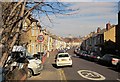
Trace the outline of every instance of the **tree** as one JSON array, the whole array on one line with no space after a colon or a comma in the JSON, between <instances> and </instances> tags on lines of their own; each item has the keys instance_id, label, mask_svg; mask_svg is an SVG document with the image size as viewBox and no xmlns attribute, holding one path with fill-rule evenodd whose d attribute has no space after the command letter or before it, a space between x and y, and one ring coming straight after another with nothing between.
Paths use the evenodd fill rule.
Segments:
<instances>
[{"instance_id":1,"label":"tree","mask_svg":"<svg viewBox=\"0 0 120 82\"><path fill-rule=\"evenodd\" d=\"M39 14L43 15L44 14L45 14L50 22L51 22L51 20L49 16L50 14L54 14L54 15L58 14L62 14L71 15L69 14L65 14L70 12L75 10L70 9L67 9L66 11L65 7L67 7L67 6L59 2L51 3L53 2L49 3L51 2L46 2L43 0L40 1L42 2L37 2L31 3L33 2L27 2L27 0L21 0L17 2L4 2L0 3L0 4L2 7L2 26L0 27L1 31L0 29L1 36L0 41L0 45L3 45L2 50L2 55L0 61L0 66L3 67L6 65L6 61L10 52L11 52L13 47L18 41L19 44L18 38L19 40L19 36L22 32L22 28L23 28L22 26L23 22L26 18L30 17L31 14L34 13L38 14L40 16Z\"/></svg>"}]
</instances>

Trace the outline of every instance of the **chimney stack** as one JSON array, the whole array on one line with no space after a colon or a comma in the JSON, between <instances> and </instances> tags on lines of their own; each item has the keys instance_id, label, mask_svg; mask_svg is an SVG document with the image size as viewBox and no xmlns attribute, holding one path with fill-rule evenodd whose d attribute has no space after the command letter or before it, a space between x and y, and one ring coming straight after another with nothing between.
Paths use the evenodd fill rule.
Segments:
<instances>
[{"instance_id":1,"label":"chimney stack","mask_svg":"<svg viewBox=\"0 0 120 82\"><path fill-rule=\"evenodd\" d=\"M99 26L97 29L97 33L100 33L101 30Z\"/></svg>"},{"instance_id":2,"label":"chimney stack","mask_svg":"<svg viewBox=\"0 0 120 82\"><path fill-rule=\"evenodd\" d=\"M111 26L110 22L106 24L106 30L108 30L112 27Z\"/></svg>"}]
</instances>

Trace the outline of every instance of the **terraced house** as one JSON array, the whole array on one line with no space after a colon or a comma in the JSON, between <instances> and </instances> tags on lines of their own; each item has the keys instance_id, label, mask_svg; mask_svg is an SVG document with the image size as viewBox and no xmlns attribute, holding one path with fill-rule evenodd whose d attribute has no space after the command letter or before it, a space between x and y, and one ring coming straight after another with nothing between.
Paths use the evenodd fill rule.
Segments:
<instances>
[{"instance_id":1,"label":"terraced house","mask_svg":"<svg viewBox=\"0 0 120 82\"><path fill-rule=\"evenodd\" d=\"M112 25L109 23L111 22L107 23L105 29L102 29L102 30L99 28L97 28L97 32L92 32L88 35L87 36L83 41L81 46L84 50L93 51L100 52L98 51L105 52L101 54L110 53L116 53L117 47L117 42L119 38L118 32L119 34L119 27L118 29L119 25Z\"/></svg>"},{"instance_id":2,"label":"terraced house","mask_svg":"<svg viewBox=\"0 0 120 82\"><path fill-rule=\"evenodd\" d=\"M120 51L120 11L119 9L118 18L118 24L116 28L116 39L117 47L118 51ZM120 5L120 2L119 3ZM120 7L119 8L120 10ZM120 53L120 52L119 52L119 53Z\"/></svg>"},{"instance_id":3,"label":"terraced house","mask_svg":"<svg viewBox=\"0 0 120 82\"><path fill-rule=\"evenodd\" d=\"M40 25L38 21L38 20L35 19L29 16L24 22L23 27L24 27L23 29L24 33L20 36L21 44L25 45L25 48L26 46L28 52L32 54L30 55L38 54L39 52L41 53L45 53L45 55L47 51L50 51L58 49L62 47L65 48L66 46L66 44L62 38L55 35L51 33L45 28L43 29ZM43 35L44 39L42 42L40 42L38 41L38 37L39 35Z\"/></svg>"},{"instance_id":4,"label":"terraced house","mask_svg":"<svg viewBox=\"0 0 120 82\"><path fill-rule=\"evenodd\" d=\"M23 27L24 27L23 31L25 31L24 34L21 35L21 42L22 44L26 44L26 47L29 53L30 52L33 56L33 54L37 54L35 53L40 51L40 45L37 40L37 38L40 32L41 27L39 26L41 25L36 24L39 22L31 17L27 19L24 21Z\"/></svg>"}]
</instances>

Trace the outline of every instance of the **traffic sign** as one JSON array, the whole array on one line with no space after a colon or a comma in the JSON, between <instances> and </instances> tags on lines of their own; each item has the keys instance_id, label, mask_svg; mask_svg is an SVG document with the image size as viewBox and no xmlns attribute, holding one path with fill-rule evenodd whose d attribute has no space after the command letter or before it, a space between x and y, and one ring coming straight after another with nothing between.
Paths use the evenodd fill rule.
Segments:
<instances>
[{"instance_id":1,"label":"traffic sign","mask_svg":"<svg viewBox=\"0 0 120 82\"><path fill-rule=\"evenodd\" d=\"M42 35L38 35L37 39L39 43L40 42L43 42L44 40L44 36Z\"/></svg>"}]
</instances>

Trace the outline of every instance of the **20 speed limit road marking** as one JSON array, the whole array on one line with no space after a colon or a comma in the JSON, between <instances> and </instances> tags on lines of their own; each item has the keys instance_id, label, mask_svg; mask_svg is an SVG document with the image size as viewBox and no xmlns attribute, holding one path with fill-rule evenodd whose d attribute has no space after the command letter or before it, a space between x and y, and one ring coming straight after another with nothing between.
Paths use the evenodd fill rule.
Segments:
<instances>
[{"instance_id":1,"label":"20 speed limit road marking","mask_svg":"<svg viewBox=\"0 0 120 82\"><path fill-rule=\"evenodd\" d=\"M105 77L102 75L96 72L88 70L80 70L79 69L78 74L84 78L91 80L105 80Z\"/></svg>"}]
</instances>

